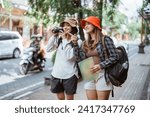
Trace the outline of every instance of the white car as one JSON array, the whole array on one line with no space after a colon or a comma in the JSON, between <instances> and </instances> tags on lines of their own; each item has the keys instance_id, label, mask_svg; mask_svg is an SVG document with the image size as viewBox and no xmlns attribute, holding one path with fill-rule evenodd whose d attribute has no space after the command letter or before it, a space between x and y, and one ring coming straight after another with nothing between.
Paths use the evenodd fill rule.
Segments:
<instances>
[{"instance_id":1,"label":"white car","mask_svg":"<svg viewBox=\"0 0 150 117\"><path fill-rule=\"evenodd\" d=\"M9 57L17 58L20 57L21 53L22 55L23 47L23 39L19 33L15 31L0 31L0 58Z\"/></svg>"}]
</instances>

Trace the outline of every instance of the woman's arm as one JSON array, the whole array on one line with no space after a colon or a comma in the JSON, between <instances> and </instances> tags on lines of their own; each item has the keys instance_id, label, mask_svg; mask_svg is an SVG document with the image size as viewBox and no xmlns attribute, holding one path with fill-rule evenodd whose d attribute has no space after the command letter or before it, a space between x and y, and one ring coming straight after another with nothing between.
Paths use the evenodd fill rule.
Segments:
<instances>
[{"instance_id":1,"label":"woman's arm","mask_svg":"<svg viewBox=\"0 0 150 117\"><path fill-rule=\"evenodd\" d=\"M119 59L119 55L118 54L115 46L112 39L110 37L106 36L104 40L105 41L105 45L108 52L108 58L101 62L100 65L101 69L107 68L108 67L115 63L117 63L115 62Z\"/></svg>"},{"instance_id":2,"label":"woman's arm","mask_svg":"<svg viewBox=\"0 0 150 117\"><path fill-rule=\"evenodd\" d=\"M65 48L65 51L67 59L70 60L72 59L78 62L86 58L87 58L85 52L82 50L81 45L81 41L75 44L72 42L68 43Z\"/></svg>"},{"instance_id":3,"label":"woman's arm","mask_svg":"<svg viewBox=\"0 0 150 117\"><path fill-rule=\"evenodd\" d=\"M53 35L52 38L51 36L46 47L46 51L49 52L51 52L54 48L55 50L58 44L57 43L57 41L59 37L57 37Z\"/></svg>"},{"instance_id":4,"label":"woman's arm","mask_svg":"<svg viewBox=\"0 0 150 117\"><path fill-rule=\"evenodd\" d=\"M79 44L75 46L74 45L73 53L77 62L79 62L87 58L86 54L83 50L82 47L82 43L80 47Z\"/></svg>"}]
</instances>

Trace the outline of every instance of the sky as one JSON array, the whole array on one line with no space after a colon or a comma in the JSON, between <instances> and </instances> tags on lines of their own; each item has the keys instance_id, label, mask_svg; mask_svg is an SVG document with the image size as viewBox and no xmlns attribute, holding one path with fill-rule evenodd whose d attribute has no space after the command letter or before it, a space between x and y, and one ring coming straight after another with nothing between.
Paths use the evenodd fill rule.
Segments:
<instances>
[{"instance_id":1,"label":"sky","mask_svg":"<svg viewBox=\"0 0 150 117\"><path fill-rule=\"evenodd\" d=\"M138 15L137 9L141 8L143 3L143 0L121 0L121 2L119 8L120 11L130 18L133 17L137 17ZM87 0L89 5L91 1L91 5L92 3L92 1L91 0Z\"/></svg>"},{"instance_id":2,"label":"sky","mask_svg":"<svg viewBox=\"0 0 150 117\"><path fill-rule=\"evenodd\" d=\"M132 17L137 17L138 16L137 9L141 8L143 3L143 0L121 0L122 3L120 4L119 9L122 13L126 14L129 18Z\"/></svg>"}]
</instances>

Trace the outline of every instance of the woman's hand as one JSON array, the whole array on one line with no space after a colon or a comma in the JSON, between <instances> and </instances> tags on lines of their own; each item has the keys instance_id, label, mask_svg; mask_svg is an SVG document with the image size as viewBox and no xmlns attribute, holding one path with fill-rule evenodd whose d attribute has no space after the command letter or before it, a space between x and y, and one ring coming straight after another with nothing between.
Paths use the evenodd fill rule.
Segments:
<instances>
[{"instance_id":1,"label":"woman's hand","mask_svg":"<svg viewBox=\"0 0 150 117\"><path fill-rule=\"evenodd\" d=\"M78 40L77 36L74 34L75 35L71 35L71 41L75 44L77 44L77 40Z\"/></svg>"},{"instance_id":2,"label":"woman's hand","mask_svg":"<svg viewBox=\"0 0 150 117\"><path fill-rule=\"evenodd\" d=\"M94 73L99 72L101 69L99 64L97 64L93 66L90 68L90 70L93 74Z\"/></svg>"}]
</instances>

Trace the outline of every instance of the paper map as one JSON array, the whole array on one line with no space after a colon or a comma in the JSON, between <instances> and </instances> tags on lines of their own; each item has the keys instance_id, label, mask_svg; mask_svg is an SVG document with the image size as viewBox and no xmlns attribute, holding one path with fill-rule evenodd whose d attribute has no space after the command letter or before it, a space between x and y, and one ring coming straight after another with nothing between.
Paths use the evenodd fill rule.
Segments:
<instances>
[{"instance_id":1,"label":"paper map","mask_svg":"<svg viewBox=\"0 0 150 117\"><path fill-rule=\"evenodd\" d=\"M86 80L93 80L97 78L98 78L99 74L99 72L97 73L91 73L90 70L90 66L91 68L94 64L93 58L91 57L88 58L78 63L82 76L83 79Z\"/></svg>"}]
</instances>

